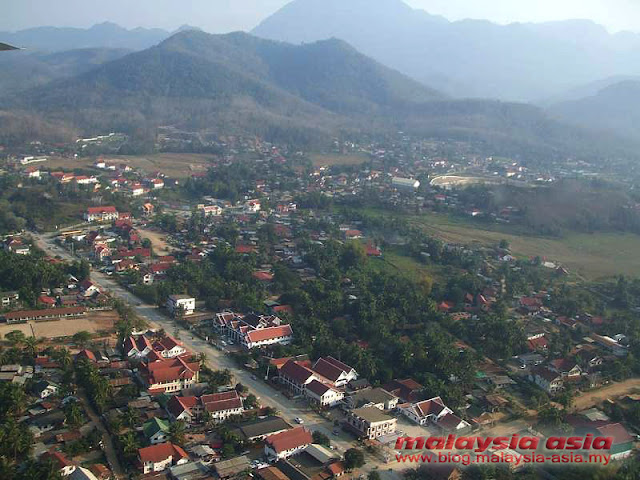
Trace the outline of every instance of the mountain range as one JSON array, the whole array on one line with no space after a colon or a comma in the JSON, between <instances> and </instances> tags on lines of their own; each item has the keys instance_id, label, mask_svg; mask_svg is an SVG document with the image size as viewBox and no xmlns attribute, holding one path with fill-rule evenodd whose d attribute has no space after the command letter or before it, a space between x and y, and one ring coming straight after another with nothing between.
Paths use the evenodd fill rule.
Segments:
<instances>
[{"instance_id":1,"label":"mountain range","mask_svg":"<svg viewBox=\"0 0 640 480\"><path fill-rule=\"evenodd\" d=\"M252 33L260 37L300 44L334 37L344 40L366 55L413 78L455 97L497 98L502 100L527 101L550 97L580 85L617 75L640 75L640 35L626 32L611 35L602 27L590 21L576 20L535 24L516 23L504 26L481 20L450 21L410 7L401 0L294 0L253 29Z\"/></svg>"},{"instance_id":2,"label":"mountain range","mask_svg":"<svg viewBox=\"0 0 640 480\"><path fill-rule=\"evenodd\" d=\"M129 30L113 23L105 22L86 29L80 28L38 27L14 32L0 32L0 40L31 51L57 52L70 50L104 48L111 48L133 50L142 50L157 44L163 40L180 31L197 29L198 28L185 25L173 32L155 28L153 29L137 28Z\"/></svg>"},{"instance_id":3,"label":"mountain range","mask_svg":"<svg viewBox=\"0 0 640 480\"><path fill-rule=\"evenodd\" d=\"M13 95L19 92L38 86L44 85L58 79L72 77L90 70L102 64L122 57L132 51L126 49L104 48L89 48L52 53L21 51L7 52L0 56L0 97Z\"/></svg>"},{"instance_id":4,"label":"mountain range","mask_svg":"<svg viewBox=\"0 0 640 480\"><path fill-rule=\"evenodd\" d=\"M103 131L124 131L149 141L158 125L171 125L193 130L214 129L220 132L254 134L270 139L306 144L325 141L342 133L386 133L400 130L425 136L484 143L495 154L561 156L580 154L607 154L611 146L619 147L621 143L611 138L591 134L549 118L541 109L530 105L484 100L455 100L365 56L342 40L333 39L298 45L262 39L243 33L212 35L197 31L183 31L149 49L132 53L70 78L63 78L0 100L2 109L24 115L35 115L40 120L88 134Z\"/></svg>"},{"instance_id":5,"label":"mountain range","mask_svg":"<svg viewBox=\"0 0 640 480\"><path fill-rule=\"evenodd\" d=\"M548 110L551 115L562 121L596 131L604 131L640 141L640 79L627 79L606 86L581 98L569 100L552 105Z\"/></svg>"}]
</instances>

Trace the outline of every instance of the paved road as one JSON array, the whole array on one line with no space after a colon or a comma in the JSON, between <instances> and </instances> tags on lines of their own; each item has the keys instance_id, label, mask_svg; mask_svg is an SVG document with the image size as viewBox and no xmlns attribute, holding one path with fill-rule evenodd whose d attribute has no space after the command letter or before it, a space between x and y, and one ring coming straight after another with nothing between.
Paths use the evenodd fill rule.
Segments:
<instances>
[{"instance_id":1,"label":"paved road","mask_svg":"<svg viewBox=\"0 0 640 480\"><path fill-rule=\"evenodd\" d=\"M179 339L189 349L194 352L204 352L207 358L206 363L212 369L229 369L234 376L236 381L246 386L259 398L262 405L272 407L278 410L285 420L293 424L294 419L299 417L304 421L304 425L314 431L318 430L329 436L333 444L340 453L354 446L353 439L341 430L338 436L332 434L334 427L332 423L327 421L308 408L305 401L288 399L260 379L254 380L252 374L239 367L231 357L184 329L179 327ZM176 325L174 321L166 316L155 306L147 304L130 292L120 286L108 276L92 269L91 277L93 282L131 305L139 315L147 320L152 328L161 328L170 333L174 332ZM54 243L54 236L31 233L37 245L51 256L58 256L69 261L78 260L68 252Z\"/></svg>"}]
</instances>

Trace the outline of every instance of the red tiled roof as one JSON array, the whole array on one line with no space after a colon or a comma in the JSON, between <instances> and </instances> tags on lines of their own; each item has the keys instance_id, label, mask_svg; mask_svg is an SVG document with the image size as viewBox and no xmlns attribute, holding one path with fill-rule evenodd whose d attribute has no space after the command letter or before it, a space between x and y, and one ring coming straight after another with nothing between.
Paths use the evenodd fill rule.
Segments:
<instances>
[{"instance_id":1,"label":"red tiled roof","mask_svg":"<svg viewBox=\"0 0 640 480\"><path fill-rule=\"evenodd\" d=\"M438 422L438 426L445 430L455 430L462 421L462 419L453 414L447 414L441 418Z\"/></svg>"},{"instance_id":2,"label":"red tiled roof","mask_svg":"<svg viewBox=\"0 0 640 480\"><path fill-rule=\"evenodd\" d=\"M256 279L262 281L272 281L273 279L273 274L270 273L265 271L257 271L259 272L255 272L251 275Z\"/></svg>"},{"instance_id":3,"label":"red tiled roof","mask_svg":"<svg viewBox=\"0 0 640 480\"><path fill-rule=\"evenodd\" d=\"M57 451L48 451L41 456L45 459L49 459L52 460L54 464L58 466L60 470L64 467L75 465L61 453Z\"/></svg>"},{"instance_id":4,"label":"red tiled roof","mask_svg":"<svg viewBox=\"0 0 640 480\"><path fill-rule=\"evenodd\" d=\"M313 367L313 370L321 375L326 378L334 382L337 381L340 376L343 372L348 372L352 369L344 364L336 360L331 357L327 357L318 359ZM331 359L338 363L333 363L330 359ZM340 364L343 366L338 366L337 364Z\"/></svg>"},{"instance_id":5,"label":"red tiled roof","mask_svg":"<svg viewBox=\"0 0 640 480\"><path fill-rule=\"evenodd\" d=\"M117 213L116 207L114 206L102 206L100 207L89 207L87 210L88 214L92 214L111 213Z\"/></svg>"},{"instance_id":6,"label":"red tiled roof","mask_svg":"<svg viewBox=\"0 0 640 480\"><path fill-rule=\"evenodd\" d=\"M265 439L265 443L268 444L278 453L306 445L311 444L312 442L312 434L303 427L299 427L289 430L269 436Z\"/></svg>"},{"instance_id":7,"label":"red tiled roof","mask_svg":"<svg viewBox=\"0 0 640 480\"><path fill-rule=\"evenodd\" d=\"M219 412L229 410L233 410L237 409L242 408L242 401L239 397L234 399L224 400L204 403L204 400L203 402L205 409L209 412Z\"/></svg>"},{"instance_id":8,"label":"red tiled roof","mask_svg":"<svg viewBox=\"0 0 640 480\"><path fill-rule=\"evenodd\" d=\"M289 378L300 384L304 384L314 373L309 369L290 359L280 370L280 374Z\"/></svg>"},{"instance_id":9,"label":"red tiled roof","mask_svg":"<svg viewBox=\"0 0 640 480\"><path fill-rule=\"evenodd\" d=\"M40 310L18 311L1 314L5 319L10 320L25 318L40 318L52 316L77 315L83 314L86 312L86 308L82 307L69 307L67 308L46 309Z\"/></svg>"},{"instance_id":10,"label":"red tiled roof","mask_svg":"<svg viewBox=\"0 0 640 480\"><path fill-rule=\"evenodd\" d=\"M140 459L143 463L148 462L158 463L163 461L170 457L173 457L174 462L182 458L188 458L188 456L184 450L180 447L171 443L163 443L139 449L138 451Z\"/></svg>"},{"instance_id":11,"label":"red tiled roof","mask_svg":"<svg viewBox=\"0 0 640 480\"><path fill-rule=\"evenodd\" d=\"M247 340L251 342L257 342L276 338L292 336L293 333L290 325L285 325L254 330L247 333Z\"/></svg>"},{"instance_id":12,"label":"red tiled roof","mask_svg":"<svg viewBox=\"0 0 640 480\"><path fill-rule=\"evenodd\" d=\"M316 380L312 380L307 386L306 388L317 395L321 396L328 391L332 389L327 385L320 382Z\"/></svg>"},{"instance_id":13,"label":"red tiled roof","mask_svg":"<svg viewBox=\"0 0 640 480\"><path fill-rule=\"evenodd\" d=\"M437 415L442 412L445 408L444 404L440 397L435 397L435 398L421 402L420 402L415 405L416 409L420 412L423 417L430 415Z\"/></svg>"}]
</instances>

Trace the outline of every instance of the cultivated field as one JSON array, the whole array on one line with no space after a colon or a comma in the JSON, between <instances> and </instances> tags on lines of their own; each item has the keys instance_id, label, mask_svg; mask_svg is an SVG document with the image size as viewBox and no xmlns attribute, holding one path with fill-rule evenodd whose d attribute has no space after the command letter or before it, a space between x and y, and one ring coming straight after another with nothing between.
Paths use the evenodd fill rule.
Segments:
<instances>
[{"instance_id":1,"label":"cultivated field","mask_svg":"<svg viewBox=\"0 0 640 480\"><path fill-rule=\"evenodd\" d=\"M21 331L27 336L34 336L37 338L54 338L69 337L80 331L86 331L94 333L113 330L118 318L116 311L99 311L97 312L90 312L84 317L63 319L44 322L35 322L31 321L24 324L18 324L12 325L4 324L0 325L0 336L4 337L8 333L15 330Z\"/></svg>"},{"instance_id":2,"label":"cultivated field","mask_svg":"<svg viewBox=\"0 0 640 480\"><path fill-rule=\"evenodd\" d=\"M314 166L319 167L323 166L344 165L361 165L369 160L367 156L363 154L352 154L348 155L330 154L312 154L310 157Z\"/></svg>"}]
</instances>

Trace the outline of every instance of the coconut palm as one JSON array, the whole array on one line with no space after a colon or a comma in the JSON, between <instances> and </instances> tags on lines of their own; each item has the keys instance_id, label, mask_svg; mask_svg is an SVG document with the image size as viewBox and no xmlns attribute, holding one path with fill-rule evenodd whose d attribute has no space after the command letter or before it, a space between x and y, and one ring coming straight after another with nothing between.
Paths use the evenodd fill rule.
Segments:
<instances>
[{"instance_id":1,"label":"coconut palm","mask_svg":"<svg viewBox=\"0 0 640 480\"><path fill-rule=\"evenodd\" d=\"M177 445L183 445L185 440L184 436L185 434L185 425L183 421L176 421L170 425L169 432L169 437L171 442Z\"/></svg>"},{"instance_id":2,"label":"coconut palm","mask_svg":"<svg viewBox=\"0 0 640 480\"><path fill-rule=\"evenodd\" d=\"M25 339L23 343L24 343L23 350L24 353L31 357L35 357L37 352L37 345L41 342L34 336L30 336Z\"/></svg>"},{"instance_id":3,"label":"coconut palm","mask_svg":"<svg viewBox=\"0 0 640 480\"><path fill-rule=\"evenodd\" d=\"M139 420L139 416L136 410L131 408L127 408L122 414L120 418L123 424L130 428L134 428Z\"/></svg>"}]
</instances>

